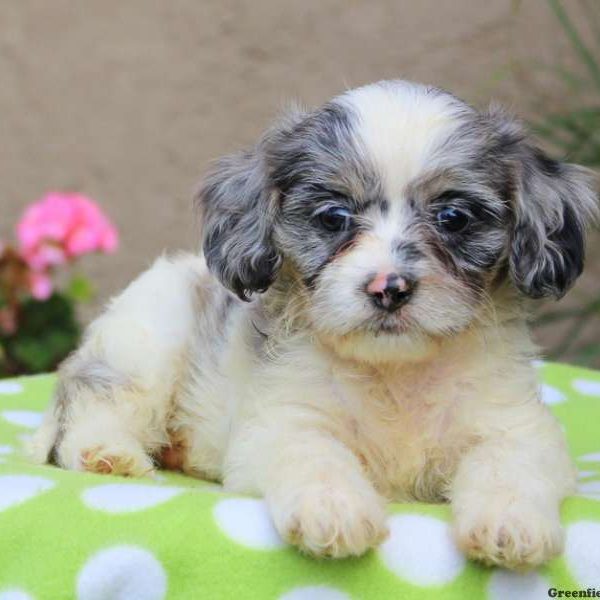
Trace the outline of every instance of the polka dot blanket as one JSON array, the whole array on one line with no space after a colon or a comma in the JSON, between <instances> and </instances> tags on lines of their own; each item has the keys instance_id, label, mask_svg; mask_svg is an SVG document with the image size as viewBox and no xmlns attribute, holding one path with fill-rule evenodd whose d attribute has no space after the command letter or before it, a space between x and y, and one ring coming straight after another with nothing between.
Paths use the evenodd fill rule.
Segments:
<instances>
[{"instance_id":1,"label":"polka dot blanket","mask_svg":"<svg viewBox=\"0 0 600 600\"><path fill-rule=\"evenodd\" d=\"M171 473L161 473L156 480L138 480L63 471L53 467L30 465L19 448L39 422L55 381L53 375L0 381L0 600L51 600L76 598L82 600L238 599L309 600L448 599L487 598L496 600L549 598L548 589L571 590L600 589L600 374L564 365L540 364L541 396L564 425L573 456L579 468L579 493L565 502L561 514L566 530L565 554L538 571L522 574L487 568L465 560L455 548L449 536L449 506L398 503L389 507L390 536L379 549L361 558L336 561L311 559L284 545L275 532L261 500L224 494L218 486Z\"/></svg>"}]
</instances>

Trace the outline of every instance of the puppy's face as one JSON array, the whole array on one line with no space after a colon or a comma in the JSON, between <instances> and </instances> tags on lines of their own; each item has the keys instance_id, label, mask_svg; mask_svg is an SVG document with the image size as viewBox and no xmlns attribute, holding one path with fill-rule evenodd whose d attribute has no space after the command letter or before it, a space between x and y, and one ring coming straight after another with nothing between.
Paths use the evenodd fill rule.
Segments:
<instances>
[{"instance_id":1,"label":"puppy's face","mask_svg":"<svg viewBox=\"0 0 600 600\"><path fill-rule=\"evenodd\" d=\"M276 244L297 268L310 296L308 311L312 322L319 331L339 336L375 338L375 345L404 345L461 330L470 322L491 283L509 242L509 210L504 190L495 189L493 180L478 172L470 154L477 140L464 141L475 113L449 95L406 84L367 87L347 94L305 121L279 148L279 153L273 156L273 177L281 193L280 210L274 232Z\"/></svg>"},{"instance_id":2,"label":"puppy's face","mask_svg":"<svg viewBox=\"0 0 600 600\"><path fill-rule=\"evenodd\" d=\"M404 82L385 82L348 92L314 113L295 115L267 134L253 151L223 160L200 192L205 222L205 253L210 267L239 295L267 289L285 262L302 288L306 314L316 331L377 360L401 354L422 352L432 340L461 331L480 315L482 306L493 301L494 290L508 280L523 293L532 297L561 296L582 270L584 221L593 213L594 199L586 175L576 167L555 163L527 143L519 126L500 113L481 114L446 92Z\"/></svg>"}]
</instances>

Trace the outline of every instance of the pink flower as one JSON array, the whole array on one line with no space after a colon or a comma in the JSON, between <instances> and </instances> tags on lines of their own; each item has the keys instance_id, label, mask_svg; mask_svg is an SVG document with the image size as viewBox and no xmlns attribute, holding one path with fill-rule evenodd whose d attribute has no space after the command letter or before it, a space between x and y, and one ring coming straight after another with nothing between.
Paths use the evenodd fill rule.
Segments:
<instances>
[{"instance_id":1,"label":"pink flower","mask_svg":"<svg viewBox=\"0 0 600 600\"><path fill-rule=\"evenodd\" d=\"M31 294L35 299L42 301L47 300L52 294L53 287L51 277L45 273L31 271L29 278L29 286Z\"/></svg>"},{"instance_id":2,"label":"pink flower","mask_svg":"<svg viewBox=\"0 0 600 600\"><path fill-rule=\"evenodd\" d=\"M104 230L101 235L100 242L100 247L103 252L108 253L112 253L116 251L119 243L117 229L109 224Z\"/></svg>"},{"instance_id":3,"label":"pink flower","mask_svg":"<svg viewBox=\"0 0 600 600\"><path fill-rule=\"evenodd\" d=\"M44 272L51 268L76 259L88 253L99 252L107 253L115 251L118 245L118 235L116 229L93 200L80 194L58 193L49 193L39 201L29 206L17 226L16 230L22 256L35 272Z\"/></svg>"},{"instance_id":4,"label":"pink flower","mask_svg":"<svg viewBox=\"0 0 600 600\"><path fill-rule=\"evenodd\" d=\"M59 246L46 243L33 248L34 249L22 251L22 255L32 270L41 272L51 267L63 264L66 262L67 258L63 249Z\"/></svg>"}]
</instances>

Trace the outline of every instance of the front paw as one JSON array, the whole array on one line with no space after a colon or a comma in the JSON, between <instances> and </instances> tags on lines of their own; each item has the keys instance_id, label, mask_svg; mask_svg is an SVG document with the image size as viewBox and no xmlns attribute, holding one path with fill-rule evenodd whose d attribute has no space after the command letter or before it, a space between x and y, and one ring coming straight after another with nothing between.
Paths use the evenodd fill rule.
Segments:
<instances>
[{"instance_id":1,"label":"front paw","mask_svg":"<svg viewBox=\"0 0 600 600\"><path fill-rule=\"evenodd\" d=\"M541 507L530 501L495 497L477 503L477 506L462 505L454 508L455 513L454 534L458 546L468 557L490 565L495 565L516 570L528 570L546 562L562 551L564 534L559 521L558 511L549 511L547 507Z\"/></svg>"},{"instance_id":2,"label":"front paw","mask_svg":"<svg viewBox=\"0 0 600 600\"><path fill-rule=\"evenodd\" d=\"M283 539L311 555L337 558L362 555L369 549L378 545L387 537L386 515L382 501L374 491L361 494L351 489L345 489L318 484L308 486L292 495L289 490L285 497L281 497L270 503L275 524Z\"/></svg>"}]
</instances>

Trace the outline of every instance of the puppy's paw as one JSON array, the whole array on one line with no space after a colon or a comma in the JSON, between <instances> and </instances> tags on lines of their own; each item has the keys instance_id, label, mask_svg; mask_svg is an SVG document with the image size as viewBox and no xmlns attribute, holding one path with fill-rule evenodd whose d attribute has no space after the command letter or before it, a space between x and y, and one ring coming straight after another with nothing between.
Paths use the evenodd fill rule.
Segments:
<instances>
[{"instance_id":1,"label":"puppy's paw","mask_svg":"<svg viewBox=\"0 0 600 600\"><path fill-rule=\"evenodd\" d=\"M108 474L124 476L139 477L154 474L154 464L152 460L145 452L140 443L133 439L120 439L92 444L67 436L57 450L57 464L64 468L77 471L86 471L101 474Z\"/></svg>"},{"instance_id":2,"label":"puppy's paw","mask_svg":"<svg viewBox=\"0 0 600 600\"><path fill-rule=\"evenodd\" d=\"M387 536L386 515L382 502L374 491L362 495L353 490L333 487L322 484L316 484L296 491L295 495L271 506L276 526L283 539L296 546L302 551L312 555L337 558L360 555L383 541Z\"/></svg>"},{"instance_id":3,"label":"puppy's paw","mask_svg":"<svg viewBox=\"0 0 600 600\"><path fill-rule=\"evenodd\" d=\"M490 565L495 565L516 570L526 570L539 566L559 554L563 547L563 531L557 514L550 515L547 508L538 506L529 501L520 501L510 497L502 501L497 498L489 498L488 504L478 502L478 507L461 506L459 510L455 510L454 534L458 546L468 557Z\"/></svg>"},{"instance_id":4,"label":"puppy's paw","mask_svg":"<svg viewBox=\"0 0 600 600\"><path fill-rule=\"evenodd\" d=\"M96 447L85 449L81 451L79 459L80 470L83 470L95 473L116 475L132 477L140 477L154 474L154 465L151 459L141 449L133 448L111 448L107 446L96 446Z\"/></svg>"}]
</instances>

